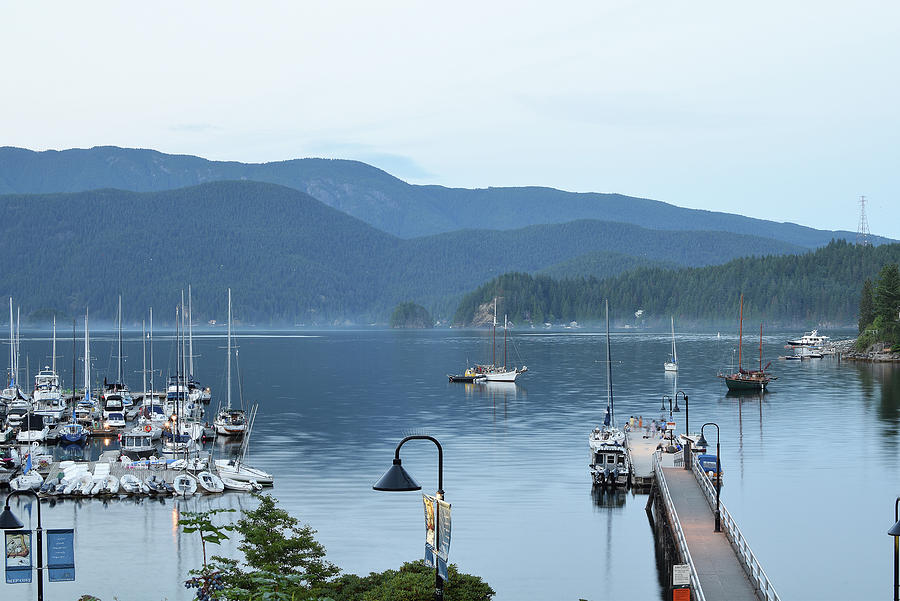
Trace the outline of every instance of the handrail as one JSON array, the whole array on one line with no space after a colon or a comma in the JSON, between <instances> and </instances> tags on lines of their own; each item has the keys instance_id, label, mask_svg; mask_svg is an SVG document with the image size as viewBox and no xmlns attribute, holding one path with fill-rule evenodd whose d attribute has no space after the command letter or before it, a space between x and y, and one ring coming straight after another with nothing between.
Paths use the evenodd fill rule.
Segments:
<instances>
[{"instance_id":1,"label":"handrail","mask_svg":"<svg viewBox=\"0 0 900 601\"><path fill-rule=\"evenodd\" d=\"M690 578L693 597L696 601L705 601L705 596L700 585L698 573L691 557L687 543L673 502L660 463L660 451L654 452L653 467L659 490L670 519L676 543L684 560L690 566Z\"/></svg>"},{"instance_id":2,"label":"handrail","mask_svg":"<svg viewBox=\"0 0 900 601\"><path fill-rule=\"evenodd\" d=\"M764 596L765 601L780 601L780 598L766 574L761 564L752 551L747 540L720 499L719 506L721 521L724 532L742 561L744 568L752 582ZM716 498L715 489L710 479L700 465L696 454L692 453L692 471L713 510L715 510Z\"/></svg>"}]
</instances>

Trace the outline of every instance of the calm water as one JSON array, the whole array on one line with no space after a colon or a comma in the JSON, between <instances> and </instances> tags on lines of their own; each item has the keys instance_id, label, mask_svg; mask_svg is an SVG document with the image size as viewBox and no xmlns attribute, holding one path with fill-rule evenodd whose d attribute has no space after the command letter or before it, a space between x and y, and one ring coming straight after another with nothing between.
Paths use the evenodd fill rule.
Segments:
<instances>
[{"instance_id":1,"label":"calm water","mask_svg":"<svg viewBox=\"0 0 900 601\"><path fill-rule=\"evenodd\" d=\"M445 376L489 355L489 335L473 331L392 332L381 331L243 335L239 340L244 397L261 401L249 462L276 474L274 493L284 507L316 529L330 560L349 572L382 571L423 555L423 512L419 493L377 493L370 488L391 463L395 443L411 432L436 436L444 446L444 489L453 509L452 563L487 580L497 590L497 601L662 598L644 495L593 496L588 475L587 433L602 419L606 394L603 335L579 330L517 332L511 355L530 367L519 385L474 386L448 383ZM893 523L893 500L900 491L900 369L839 363L831 359L809 362L772 362L779 378L764 397L730 398L714 373L730 364L736 336L684 335L677 340L681 369L676 380L661 369L671 343L667 334L613 334L614 383L620 422L632 414L658 418L661 397L681 388L690 396L691 429L708 420L720 424L726 483L721 494L784 599L884 599L891 595L892 545L886 531ZM42 505L44 527L76 527L77 583L46 583L49 598L74 598L88 591L103 598L189 599L180 581L201 562L199 544L176 529L178 512L211 506L250 507L253 500L245 494L180 501L67 501ZM194 338L198 377L216 393L224 388L224 338L208 335ZM437 488L436 451L430 443L415 440L402 448L403 464L429 492ZM114 375L110 337L94 340L95 369ZM43 336L22 343L33 373L50 350ZM140 389L140 337L127 345L130 386ZM765 337L766 360L782 355L788 332ZM156 366L175 363L172 341L156 339ZM33 587L2 584L2 599L34 598ZM65 381L71 381L71 341L59 344ZM28 519L28 508L21 501L13 510ZM216 451L226 454L231 446L216 444Z\"/></svg>"}]
</instances>

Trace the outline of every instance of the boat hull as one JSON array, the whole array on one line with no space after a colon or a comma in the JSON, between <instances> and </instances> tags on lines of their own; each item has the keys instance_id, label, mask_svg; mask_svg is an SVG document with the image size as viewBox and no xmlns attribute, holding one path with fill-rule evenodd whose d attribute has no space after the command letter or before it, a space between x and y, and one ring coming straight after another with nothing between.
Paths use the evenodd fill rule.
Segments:
<instances>
[{"instance_id":1,"label":"boat hull","mask_svg":"<svg viewBox=\"0 0 900 601\"><path fill-rule=\"evenodd\" d=\"M765 390L769 382L768 380L740 378L732 377L724 377L728 390L733 391L758 391Z\"/></svg>"}]
</instances>

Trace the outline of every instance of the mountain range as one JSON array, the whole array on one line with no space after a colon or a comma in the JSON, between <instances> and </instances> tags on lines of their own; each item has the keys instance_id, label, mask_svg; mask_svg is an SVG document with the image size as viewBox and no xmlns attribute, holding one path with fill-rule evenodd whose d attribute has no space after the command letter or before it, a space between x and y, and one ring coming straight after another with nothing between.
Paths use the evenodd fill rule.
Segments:
<instances>
[{"instance_id":1,"label":"mountain range","mask_svg":"<svg viewBox=\"0 0 900 601\"><path fill-rule=\"evenodd\" d=\"M818 230L791 223L781 223L718 212L683 208L655 200L631 197L619 194L575 193L540 187L465 189L409 184L375 167L357 161L309 158L259 164L213 161L193 156L165 154L153 150L106 147L37 152L16 147L0 147L0 194L72 192L109 188L143 192L169 190L222 180L244 180L273 183L299 190L378 229L404 239L471 228L505 230L584 219L629 223L649 229L691 231L695 230L732 232L773 239L808 248L823 246L833 238L855 240L855 232ZM874 244L890 241L873 235Z\"/></svg>"}]
</instances>

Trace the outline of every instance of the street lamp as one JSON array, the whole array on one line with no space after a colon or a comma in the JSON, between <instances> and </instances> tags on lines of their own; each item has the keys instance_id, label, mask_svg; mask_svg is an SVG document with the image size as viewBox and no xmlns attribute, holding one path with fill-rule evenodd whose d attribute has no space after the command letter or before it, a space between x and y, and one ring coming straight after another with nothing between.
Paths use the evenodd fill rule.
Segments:
<instances>
[{"instance_id":1,"label":"street lamp","mask_svg":"<svg viewBox=\"0 0 900 601\"><path fill-rule=\"evenodd\" d=\"M900 510L900 497L897 497L895 503L895 523L888 531L888 535L894 536L894 570L893 595L894 601L900 601L900 537Z\"/></svg>"},{"instance_id":2,"label":"street lamp","mask_svg":"<svg viewBox=\"0 0 900 601\"><path fill-rule=\"evenodd\" d=\"M669 398L667 395L663 395L661 399L661 403L660 412L664 412L666 408L665 405L665 400Z\"/></svg>"},{"instance_id":3,"label":"street lamp","mask_svg":"<svg viewBox=\"0 0 900 601\"><path fill-rule=\"evenodd\" d=\"M689 406L688 395L681 390L678 390L675 396L676 408L677 411L677 403L679 394L683 395L685 404L685 434L689 435Z\"/></svg>"},{"instance_id":4,"label":"street lamp","mask_svg":"<svg viewBox=\"0 0 900 601\"><path fill-rule=\"evenodd\" d=\"M42 542L43 534L41 520L41 507L40 500L36 493L28 489L13 491L7 495L4 509L0 515L0 530L15 530L22 529L24 525L12 512L10 508L9 501L12 496L26 494L34 497L37 501L37 523L36 536L37 542L36 546L37 562L37 601L43 601L43 555Z\"/></svg>"},{"instance_id":5,"label":"street lamp","mask_svg":"<svg viewBox=\"0 0 900 601\"><path fill-rule=\"evenodd\" d=\"M715 523L715 532L721 532L720 513L720 496L721 480L720 457L720 430L718 424L710 422L701 425L701 435L697 445L707 448L708 444L704 436L703 430L707 425L711 425L715 426L717 430L716 461L716 500Z\"/></svg>"},{"instance_id":6,"label":"street lamp","mask_svg":"<svg viewBox=\"0 0 900 601\"><path fill-rule=\"evenodd\" d=\"M432 441L438 448L438 489L435 496L440 502L444 497L442 482L443 459L441 445L435 438L425 435L413 435L403 438L395 449L395 455L392 465L372 488L377 491L400 492L421 490L421 487L401 465L400 449L407 441L419 439ZM443 601L443 580L440 575L438 567L439 531L439 504L435 505L435 551L435 582L434 601Z\"/></svg>"}]
</instances>

